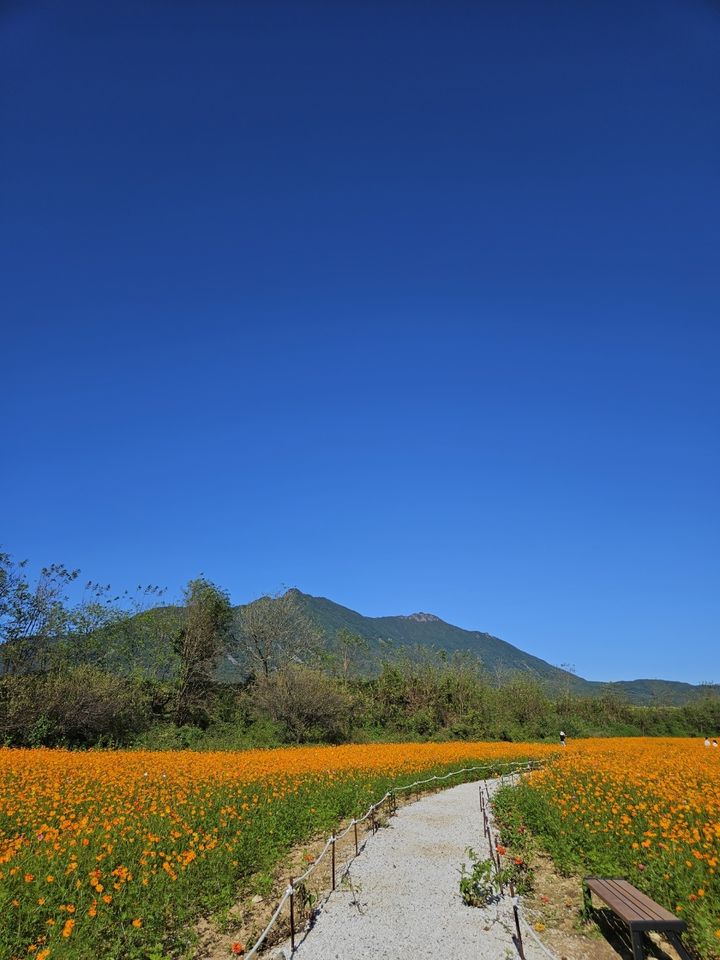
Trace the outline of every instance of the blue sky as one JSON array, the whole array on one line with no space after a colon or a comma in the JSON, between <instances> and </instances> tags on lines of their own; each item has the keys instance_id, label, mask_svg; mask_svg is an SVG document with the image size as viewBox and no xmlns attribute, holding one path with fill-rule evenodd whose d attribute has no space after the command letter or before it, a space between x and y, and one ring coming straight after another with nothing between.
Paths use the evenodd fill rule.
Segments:
<instances>
[{"instance_id":1,"label":"blue sky","mask_svg":"<svg viewBox=\"0 0 720 960\"><path fill-rule=\"evenodd\" d=\"M3 260L1 543L38 563L60 560L119 588L152 581L175 593L200 571L229 590L236 603L291 584L373 615L428 610L463 626L485 630L595 680L652 676L718 682L720 271L720 9L713 3L489 2L189 2L8 4L0 15Z\"/></svg>"}]
</instances>

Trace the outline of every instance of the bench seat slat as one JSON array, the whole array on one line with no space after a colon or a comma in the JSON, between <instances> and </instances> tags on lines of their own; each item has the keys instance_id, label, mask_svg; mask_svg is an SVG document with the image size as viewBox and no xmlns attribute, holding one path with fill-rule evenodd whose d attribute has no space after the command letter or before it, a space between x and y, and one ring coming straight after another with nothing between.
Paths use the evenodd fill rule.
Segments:
<instances>
[{"instance_id":1,"label":"bench seat slat","mask_svg":"<svg viewBox=\"0 0 720 960\"><path fill-rule=\"evenodd\" d=\"M633 919L642 920L657 920L663 922L676 920L677 918L654 901L625 881L610 880L609 884L620 899L626 901L629 912L636 911Z\"/></svg>"},{"instance_id":2,"label":"bench seat slat","mask_svg":"<svg viewBox=\"0 0 720 960\"><path fill-rule=\"evenodd\" d=\"M587 878L586 883L588 888L607 904L632 930L672 930L681 931L685 929L686 923L668 911L623 879Z\"/></svg>"}]
</instances>

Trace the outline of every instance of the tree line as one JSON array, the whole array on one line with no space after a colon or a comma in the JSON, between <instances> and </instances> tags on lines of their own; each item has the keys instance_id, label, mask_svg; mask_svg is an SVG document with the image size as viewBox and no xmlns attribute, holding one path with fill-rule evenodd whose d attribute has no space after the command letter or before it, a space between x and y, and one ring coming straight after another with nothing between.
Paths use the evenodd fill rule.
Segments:
<instances>
[{"instance_id":1,"label":"tree line","mask_svg":"<svg viewBox=\"0 0 720 960\"><path fill-rule=\"evenodd\" d=\"M476 657L434 650L400 649L385 657L368 676L365 640L344 629L326 637L304 613L293 591L265 597L234 611L226 592L202 576L187 583L180 606L164 604L164 592L151 585L117 597L108 586L90 582L80 589L79 572L54 564L31 578L28 565L0 552L0 744L20 746L110 746L236 748L294 743L403 739L554 739L561 727L571 736L606 735L701 735L720 730L720 700L712 695L682 707L641 707L624 702L616 693L589 698L551 689L530 674L489 677ZM232 682L223 679L223 667L232 666Z\"/></svg>"}]
</instances>

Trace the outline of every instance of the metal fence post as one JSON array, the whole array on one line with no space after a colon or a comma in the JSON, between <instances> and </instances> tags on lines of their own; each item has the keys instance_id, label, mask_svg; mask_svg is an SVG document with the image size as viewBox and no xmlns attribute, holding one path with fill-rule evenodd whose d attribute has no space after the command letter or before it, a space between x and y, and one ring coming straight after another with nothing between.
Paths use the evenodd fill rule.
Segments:
<instances>
[{"instance_id":1,"label":"metal fence post","mask_svg":"<svg viewBox=\"0 0 720 960\"><path fill-rule=\"evenodd\" d=\"M295 927L294 904L294 894L293 879L291 876L290 881L290 920L291 942L291 952L295 952Z\"/></svg>"},{"instance_id":2,"label":"metal fence post","mask_svg":"<svg viewBox=\"0 0 720 960\"><path fill-rule=\"evenodd\" d=\"M525 960L524 948L520 923L518 905L518 899L515 894L514 884L510 883L510 891L513 903L513 911L516 929L517 943L518 952L521 960Z\"/></svg>"},{"instance_id":3,"label":"metal fence post","mask_svg":"<svg viewBox=\"0 0 720 960\"><path fill-rule=\"evenodd\" d=\"M334 834L332 837L331 864L332 862L332 890L334 891L336 887L336 838Z\"/></svg>"},{"instance_id":4,"label":"metal fence post","mask_svg":"<svg viewBox=\"0 0 720 960\"><path fill-rule=\"evenodd\" d=\"M495 835L494 841L495 851L498 873L500 875L502 870L500 850L498 849L499 843L497 835ZM501 895L504 895L504 888L502 882L500 882L500 891Z\"/></svg>"}]
</instances>

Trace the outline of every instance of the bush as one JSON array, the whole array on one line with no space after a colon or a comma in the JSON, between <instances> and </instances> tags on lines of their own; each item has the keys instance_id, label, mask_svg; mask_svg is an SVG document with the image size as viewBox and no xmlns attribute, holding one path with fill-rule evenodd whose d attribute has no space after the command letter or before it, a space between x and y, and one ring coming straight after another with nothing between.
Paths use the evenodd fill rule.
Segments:
<instances>
[{"instance_id":1,"label":"bush","mask_svg":"<svg viewBox=\"0 0 720 960\"><path fill-rule=\"evenodd\" d=\"M251 701L259 713L282 725L289 740L298 743L322 741L336 743L348 740L350 735L353 699L345 687L319 671L299 665L289 665L265 678L259 679L250 694Z\"/></svg>"},{"instance_id":2,"label":"bush","mask_svg":"<svg viewBox=\"0 0 720 960\"><path fill-rule=\"evenodd\" d=\"M150 723L150 696L145 688L131 679L113 676L91 667L82 666L63 672L3 679L0 688L0 734L6 743L23 746L93 746L97 744L122 743L129 737L148 727Z\"/></svg>"}]
</instances>

